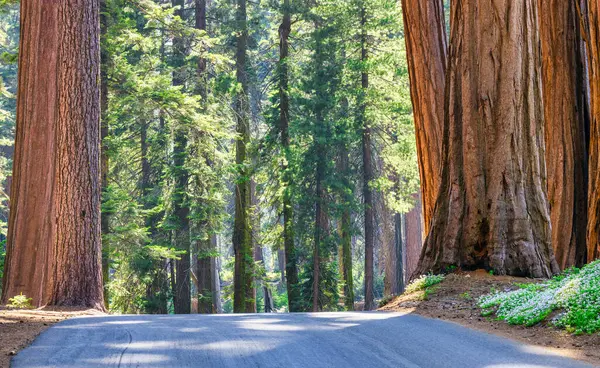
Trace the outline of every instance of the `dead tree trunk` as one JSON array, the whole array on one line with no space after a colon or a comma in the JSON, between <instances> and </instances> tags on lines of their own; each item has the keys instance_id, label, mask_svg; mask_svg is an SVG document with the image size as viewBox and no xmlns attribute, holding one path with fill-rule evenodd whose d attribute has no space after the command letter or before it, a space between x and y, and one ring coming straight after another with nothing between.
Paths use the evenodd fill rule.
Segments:
<instances>
[{"instance_id":1,"label":"dead tree trunk","mask_svg":"<svg viewBox=\"0 0 600 368\"><path fill-rule=\"evenodd\" d=\"M542 81L543 85L546 150L546 165L548 173L548 196L551 210L552 242L556 259L561 269L585 264L587 252L585 238L587 222L587 149L586 134L589 124L589 108L585 49L576 2L582 0L549 0L540 7L540 30L543 67Z\"/></svg>"},{"instance_id":2,"label":"dead tree trunk","mask_svg":"<svg viewBox=\"0 0 600 368\"><path fill-rule=\"evenodd\" d=\"M3 289L3 303L13 296L23 293L33 299L33 305L79 306L104 309L102 280L100 204L101 187L100 176L100 46L99 1L38 1L21 1L21 30L17 106L17 123L5 275Z\"/></svg>"},{"instance_id":3,"label":"dead tree trunk","mask_svg":"<svg viewBox=\"0 0 600 368\"><path fill-rule=\"evenodd\" d=\"M452 265L467 269L486 268L501 274L538 277L548 277L559 271L551 247L550 219L547 200L544 155L544 143L537 0L525 0L513 3L499 0L478 1L453 1L450 58L448 74L446 120L444 132L444 161L441 186L429 234L426 240L417 273L440 272Z\"/></svg>"},{"instance_id":4,"label":"dead tree trunk","mask_svg":"<svg viewBox=\"0 0 600 368\"><path fill-rule=\"evenodd\" d=\"M441 180L443 127L444 121L444 91L447 60L447 39L445 23L443 0L424 0L416 1L402 0L402 5L409 74L418 153L424 220L424 235L428 233Z\"/></svg>"},{"instance_id":5,"label":"dead tree trunk","mask_svg":"<svg viewBox=\"0 0 600 368\"><path fill-rule=\"evenodd\" d=\"M600 258L600 1L596 0L592 0L588 2L590 36L589 43L589 69L590 85L591 107L589 173L588 220L587 233L588 261L592 261Z\"/></svg>"}]
</instances>

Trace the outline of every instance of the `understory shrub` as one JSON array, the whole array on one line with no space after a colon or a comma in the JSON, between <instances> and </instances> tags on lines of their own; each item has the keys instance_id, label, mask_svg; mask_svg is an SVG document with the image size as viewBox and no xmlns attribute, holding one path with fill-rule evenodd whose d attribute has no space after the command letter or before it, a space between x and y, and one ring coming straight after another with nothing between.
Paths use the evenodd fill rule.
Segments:
<instances>
[{"instance_id":1,"label":"understory shrub","mask_svg":"<svg viewBox=\"0 0 600 368\"><path fill-rule=\"evenodd\" d=\"M436 275L430 274L428 275L424 275L410 283L406 288L406 293L411 293L427 289L431 286L441 283L445 277L444 275Z\"/></svg>"},{"instance_id":2,"label":"understory shrub","mask_svg":"<svg viewBox=\"0 0 600 368\"><path fill-rule=\"evenodd\" d=\"M600 259L581 268L572 268L546 282L538 284L521 284L519 289L505 292L497 292L482 296L479 300L479 305L483 310L483 315L495 315L500 320L504 320L510 324L531 326L545 320L552 315L549 322L555 326L577 334L586 333L593 333L600 330Z\"/></svg>"},{"instance_id":3,"label":"understory shrub","mask_svg":"<svg viewBox=\"0 0 600 368\"><path fill-rule=\"evenodd\" d=\"M26 296L22 293L18 295L8 299L9 303L7 306L10 308L19 309L32 309L33 307L31 303L33 299Z\"/></svg>"}]
</instances>

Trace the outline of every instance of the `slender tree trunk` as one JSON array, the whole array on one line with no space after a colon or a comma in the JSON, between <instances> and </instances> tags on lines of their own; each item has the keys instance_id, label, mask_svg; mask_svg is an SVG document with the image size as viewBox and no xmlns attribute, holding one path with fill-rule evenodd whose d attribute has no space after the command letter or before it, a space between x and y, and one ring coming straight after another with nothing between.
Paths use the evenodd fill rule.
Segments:
<instances>
[{"instance_id":1,"label":"slender tree trunk","mask_svg":"<svg viewBox=\"0 0 600 368\"><path fill-rule=\"evenodd\" d=\"M343 208L339 226L339 233L341 241L340 248L341 258L340 256L341 273L344 283L344 304L347 310L354 311L354 291L352 267L352 252L351 243L352 239L351 226L351 218L350 199L345 191L342 194L342 204ZM349 179L350 175L349 168L349 154L346 145L342 144L340 148L339 159L339 172L343 177L345 183L344 187L348 188L352 185ZM344 111L347 110L347 100L342 101Z\"/></svg>"},{"instance_id":2,"label":"slender tree trunk","mask_svg":"<svg viewBox=\"0 0 600 368\"><path fill-rule=\"evenodd\" d=\"M234 313L253 312L255 307L253 285L253 265L251 231L248 211L250 206L250 181L248 177L247 146L250 140L249 121L248 78L246 68L246 58L248 34L246 4L246 0L237 0L236 18L237 30L236 72L238 83L243 90L236 95L235 105L237 125L236 156L236 162L239 171L235 191L235 214L233 236L233 243L235 255L234 278Z\"/></svg>"},{"instance_id":3,"label":"slender tree trunk","mask_svg":"<svg viewBox=\"0 0 600 368\"><path fill-rule=\"evenodd\" d=\"M211 269L213 273L212 280L213 284L212 288L213 292L212 296L213 300L214 313L218 314L223 313L222 305L221 300L221 288L219 271L220 271L219 257L211 257ZM217 235L215 235L210 239L213 243L213 247L218 253L219 249L219 239Z\"/></svg>"},{"instance_id":4,"label":"slender tree trunk","mask_svg":"<svg viewBox=\"0 0 600 368\"><path fill-rule=\"evenodd\" d=\"M590 66L589 65L591 108L590 138L589 185L589 196L587 236L588 256L588 261L592 261L600 258L600 0L590 0L588 3L590 35L589 44Z\"/></svg>"},{"instance_id":5,"label":"slender tree trunk","mask_svg":"<svg viewBox=\"0 0 600 368\"><path fill-rule=\"evenodd\" d=\"M101 122L101 192L103 197L105 195L108 187L108 177L109 165L108 148L106 140L109 132L107 113L108 111L108 55L105 47L101 47L101 64L100 81L101 85L100 94ZM105 238L110 233L110 221L109 214L105 211L101 211L102 258L102 269L104 289L104 302L107 309L109 308L109 294L108 289L110 260L110 250L108 242ZM106 14L108 10L106 4L106 0L100 0L100 19L101 43L105 42L108 26Z\"/></svg>"},{"instance_id":6,"label":"slender tree trunk","mask_svg":"<svg viewBox=\"0 0 600 368\"><path fill-rule=\"evenodd\" d=\"M404 227L405 248L405 254L403 258L405 261L405 280L416 271L423 245L422 216L421 193L414 194L415 200L415 207L404 216L404 226L402 223L402 219L396 219L396 226L401 228L397 232L402 232L402 227Z\"/></svg>"},{"instance_id":7,"label":"slender tree trunk","mask_svg":"<svg viewBox=\"0 0 600 368\"><path fill-rule=\"evenodd\" d=\"M551 210L552 242L557 262L562 269L585 264L587 253L585 236L587 223L587 151L586 134L589 124L589 111L585 53L580 20L577 8L577 0L546 0L540 7L540 30L543 65L542 81L543 85L546 150L546 165L548 173L548 196Z\"/></svg>"},{"instance_id":8,"label":"slender tree trunk","mask_svg":"<svg viewBox=\"0 0 600 368\"><path fill-rule=\"evenodd\" d=\"M319 68L316 72L316 80L319 84L316 87L316 92L314 97L317 102L314 107L315 119L315 125L312 135L319 138L314 140L314 152L316 160L315 167L315 193L316 197L315 208L313 263L312 308L313 312L317 312L321 309L320 297L322 254L322 249L329 233L329 224L327 200L326 175L327 173L327 154L325 146L320 137L329 137L329 130L326 122L324 118L325 110L325 105L320 102L325 100L327 91L327 87L325 83L326 79L324 68ZM314 33L315 46L314 59L315 64L319 66L323 65L327 56L325 52L323 43L324 37L323 30L319 20L315 20L314 25L315 28Z\"/></svg>"},{"instance_id":9,"label":"slender tree trunk","mask_svg":"<svg viewBox=\"0 0 600 368\"><path fill-rule=\"evenodd\" d=\"M550 219L547 200L544 154L543 111L541 89L537 0L525 0L513 3L501 0L486 0L478 2L458 1L452 3L452 24L446 119L444 134L444 161L441 186L429 234L426 240L417 273L440 272L451 266L492 269L499 274L539 277L549 277L558 271L551 244Z\"/></svg>"},{"instance_id":10,"label":"slender tree trunk","mask_svg":"<svg viewBox=\"0 0 600 368\"><path fill-rule=\"evenodd\" d=\"M191 300L190 257L191 243L190 239L189 202L187 195L189 173L186 167L187 147L188 143L187 136L188 132L183 126L175 127L173 150L173 169L175 180L175 185L172 196L173 204L173 213L177 223L175 231L174 243L176 248L185 252L175 263L175 273L174 308L176 314L189 314L191 310ZM180 69L183 67L186 53L184 42L179 35L173 39L173 62L175 70L173 74L173 86L180 86L184 84ZM172 0L172 6L179 6L174 15L184 18L184 0Z\"/></svg>"},{"instance_id":11,"label":"slender tree trunk","mask_svg":"<svg viewBox=\"0 0 600 368\"><path fill-rule=\"evenodd\" d=\"M313 256L313 288L312 311L317 313L320 309L319 297L320 293L320 276L321 272L320 268L321 264L321 248L326 237L328 225L328 219L326 214L325 191L323 184L325 172L325 163L320 158L317 163L316 176L316 191L317 199L315 207L315 230ZM316 151L319 158L323 157L324 154L322 145L317 143L318 146ZM317 121L321 121L322 125L322 118L317 118Z\"/></svg>"},{"instance_id":12,"label":"slender tree trunk","mask_svg":"<svg viewBox=\"0 0 600 368\"><path fill-rule=\"evenodd\" d=\"M101 194L100 167L100 46L99 1L30 1L21 2L21 28L17 106L17 122L5 274L3 281L3 303L13 296L22 293L33 299L33 305L79 306L104 309L103 289L102 285L100 199Z\"/></svg>"},{"instance_id":13,"label":"slender tree trunk","mask_svg":"<svg viewBox=\"0 0 600 368\"><path fill-rule=\"evenodd\" d=\"M215 268L217 264L214 253L216 253L216 234L210 229L208 239L200 240L196 255L196 260L195 264L197 272L197 279L196 290L198 294L198 312L202 314L217 313L217 306L214 301L220 300L220 291L215 288L217 282L215 278L219 272ZM199 80L199 92L202 99L203 110L206 108L208 93L207 59L203 58L199 59L197 71ZM195 27L200 30L207 31L207 0L195 0ZM214 165L207 159L208 166Z\"/></svg>"},{"instance_id":14,"label":"slender tree trunk","mask_svg":"<svg viewBox=\"0 0 600 368\"><path fill-rule=\"evenodd\" d=\"M402 214L398 213L393 215L394 229L394 241L396 261L396 280L397 288L396 293L401 294L405 291L406 271L405 273L406 265L405 257L406 251L405 242L403 241L402 226Z\"/></svg>"},{"instance_id":15,"label":"slender tree trunk","mask_svg":"<svg viewBox=\"0 0 600 368\"><path fill-rule=\"evenodd\" d=\"M403 265L398 263L397 246L396 241L397 235L395 232L395 216L387 207L384 203L379 203L378 213L380 209L381 213L379 226L381 233L381 245L383 253L384 269L384 296L387 297L398 294L399 287L398 280L398 268ZM378 202L383 202L383 201L378 198Z\"/></svg>"},{"instance_id":16,"label":"slender tree trunk","mask_svg":"<svg viewBox=\"0 0 600 368\"><path fill-rule=\"evenodd\" d=\"M289 36L291 32L290 0L284 0L283 5L283 17L282 22L279 28L280 46L279 75L279 84L280 114L279 119L281 139L281 144L285 153L286 161L283 165L282 169L284 174L283 179L285 187L283 198L284 244L285 257L285 278L287 287L289 312L296 312L300 310L300 292L298 286L298 276L296 251L294 241L293 216L293 205L291 199L290 187L291 183L287 162L291 159L290 155L289 118L289 69L288 65L289 51Z\"/></svg>"},{"instance_id":17,"label":"slender tree trunk","mask_svg":"<svg viewBox=\"0 0 600 368\"><path fill-rule=\"evenodd\" d=\"M424 234L428 233L431 220L441 181L442 153L442 142L444 119L444 91L447 60L447 41L443 0L422 0L418 1L402 0L402 5L406 46L410 81L410 86L416 135L424 218Z\"/></svg>"},{"instance_id":18,"label":"slender tree trunk","mask_svg":"<svg viewBox=\"0 0 600 368\"><path fill-rule=\"evenodd\" d=\"M374 265L374 206L373 193L370 187L371 183L374 178L373 169L371 134L370 123L367 118L366 110L367 104L367 91L369 87L369 73L365 70L368 59L366 21L366 11L363 3L361 11L361 61L363 64L363 70L361 74L361 92L359 105L358 120L359 125L362 129L363 183L364 216L365 258L365 274L364 281L365 299L364 310L371 310L375 308L374 299L373 281Z\"/></svg>"}]
</instances>

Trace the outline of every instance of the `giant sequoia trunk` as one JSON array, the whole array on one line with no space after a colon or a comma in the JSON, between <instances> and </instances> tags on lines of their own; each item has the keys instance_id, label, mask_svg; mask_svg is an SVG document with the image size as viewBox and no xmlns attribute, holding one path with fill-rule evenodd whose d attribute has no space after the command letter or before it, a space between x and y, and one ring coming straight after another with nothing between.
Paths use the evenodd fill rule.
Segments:
<instances>
[{"instance_id":1,"label":"giant sequoia trunk","mask_svg":"<svg viewBox=\"0 0 600 368\"><path fill-rule=\"evenodd\" d=\"M588 255L588 262L600 258L600 0L590 0L588 4L589 16L590 37L589 48L590 61L589 70L590 81L591 113L590 131L589 196L587 237Z\"/></svg>"},{"instance_id":2,"label":"giant sequoia trunk","mask_svg":"<svg viewBox=\"0 0 600 368\"><path fill-rule=\"evenodd\" d=\"M417 273L438 272L450 266L491 269L500 274L540 277L548 277L558 271L551 246L550 219L546 194L542 100L541 91L537 0L525 0L514 2L503 0L485 0L477 2L457 1L452 3L452 26L447 101L447 110L444 134L444 161L441 185L429 234L426 240Z\"/></svg>"},{"instance_id":3,"label":"giant sequoia trunk","mask_svg":"<svg viewBox=\"0 0 600 368\"><path fill-rule=\"evenodd\" d=\"M551 211L552 235L552 243L557 261L561 269L583 265L586 259L587 193L587 151L586 134L589 118L588 91L585 54L576 0L547 0L540 8L540 29L543 63L543 86L546 150L546 163L548 175L548 195Z\"/></svg>"},{"instance_id":4,"label":"giant sequoia trunk","mask_svg":"<svg viewBox=\"0 0 600 368\"><path fill-rule=\"evenodd\" d=\"M248 34L246 6L246 0L237 0L236 20L237 30L236 71L237 79L242 91L237 94L235 101L236 118L237 122L236 161L239 171L235 191L235 213L233 235L233 244L235 256L234 275L234 313L253 312L255 307L253 284L253 258L250 222L248 212L251 202L250 181L248 177L247 158L247 146L250 140L249 121L248 78L246 68L246 58Z\"/></svg>"},{"instance_id":5,"label":"giant sequoia trunk","mask_svg":"<svg viewBox=\"0 0 600 368\"><path fill-rule=\"evenodd\" d=\"M402 0L402 5L410 84L416 135L422 196L422 201L424 221L424 234L428 233L441 180L442 154L442 142L444 118L444 92L447 57L447 40L444 16L443 0L422 0L416 1Z\"/></svg>"},{"instance_id":6,"label":"giant sequoia trunk","mask_svg":"<svg viewBox=\"0 0 600 368\"><path fill-rule=\"evenodd\" d=\"M3 303L20 292L32 298L35 306L51 305L88 307L104 309L102 279L100 221L100 93L99 0L57 1L30 0L21 2L21 30L17 106L17 122L5 276L3 283Z\"/></svg>"},{"instance_id":7,"label":"giant sequoia trunk","mask_svg":"<svg viewBox=\"0 0 600 368\"><path fill-rule=\"evenodd\" d=\"M298 285L298 281L297 258L294 240L293 219L293 205L291 200L290 177L287 166L290 159L289 114L289 68L288 64L289 52L289 36L291 32L291 27L290 0L284 0L283 7L283 17L282 22L279 28L280 46L279 75L279 84L280 114L279 119L281 144L283 148L286 159L282 167L284 184L286 187L283 194L284 247L285 257L285 277L287 289L289 312L295 312L300 311L300 293Z\"/></svg>"}]
</instances>

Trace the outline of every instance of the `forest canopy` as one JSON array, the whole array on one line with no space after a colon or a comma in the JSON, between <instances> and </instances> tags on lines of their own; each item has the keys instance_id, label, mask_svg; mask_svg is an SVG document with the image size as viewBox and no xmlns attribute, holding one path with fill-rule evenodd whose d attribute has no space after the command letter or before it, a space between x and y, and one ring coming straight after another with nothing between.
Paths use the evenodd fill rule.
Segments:
<instances>
[{"instance_id":1,"label":"forest canopy","mask_svg":"<svg viewBox=\"0 0 600 368\"><path fill-rule=\"evenodd\" d=\"M393 0L350 1L329 0L313 4L297 1L198 1L107 0L101 2L101 119L102 251L106 302L111 310L127 313L190 313L190 307L201 312L234 311L234 295L239 291L246 302L238 306L246 311L288 310L288 288L293 288L291 306L295 310L337 310L354 307L354 301L363 301L365 276L370 277L372 300L399 292L405 276L396 276L398 240L402 244L403 216L414 208L419 182L401 10ZM16 107L19 4L3 1L0 21L2 97L2 188L9 186ZM375 255L371 271L365 272L365 210L368 206L370 253ZM2 191L2 238L6 237L8 191ZM293 259L296 276L292 283L285 278L286 256ZM244 285L234 283L237 266L243 268ZM363 157L369 155L370 176L364 176ZM367 147L363 146L364 132L369 131ZM285 249L285 239L290 239L293 250ZM420 235L420 228L407 229ZM371 198L365 206L365 193Z\"/></svg>"}]
</instances>

